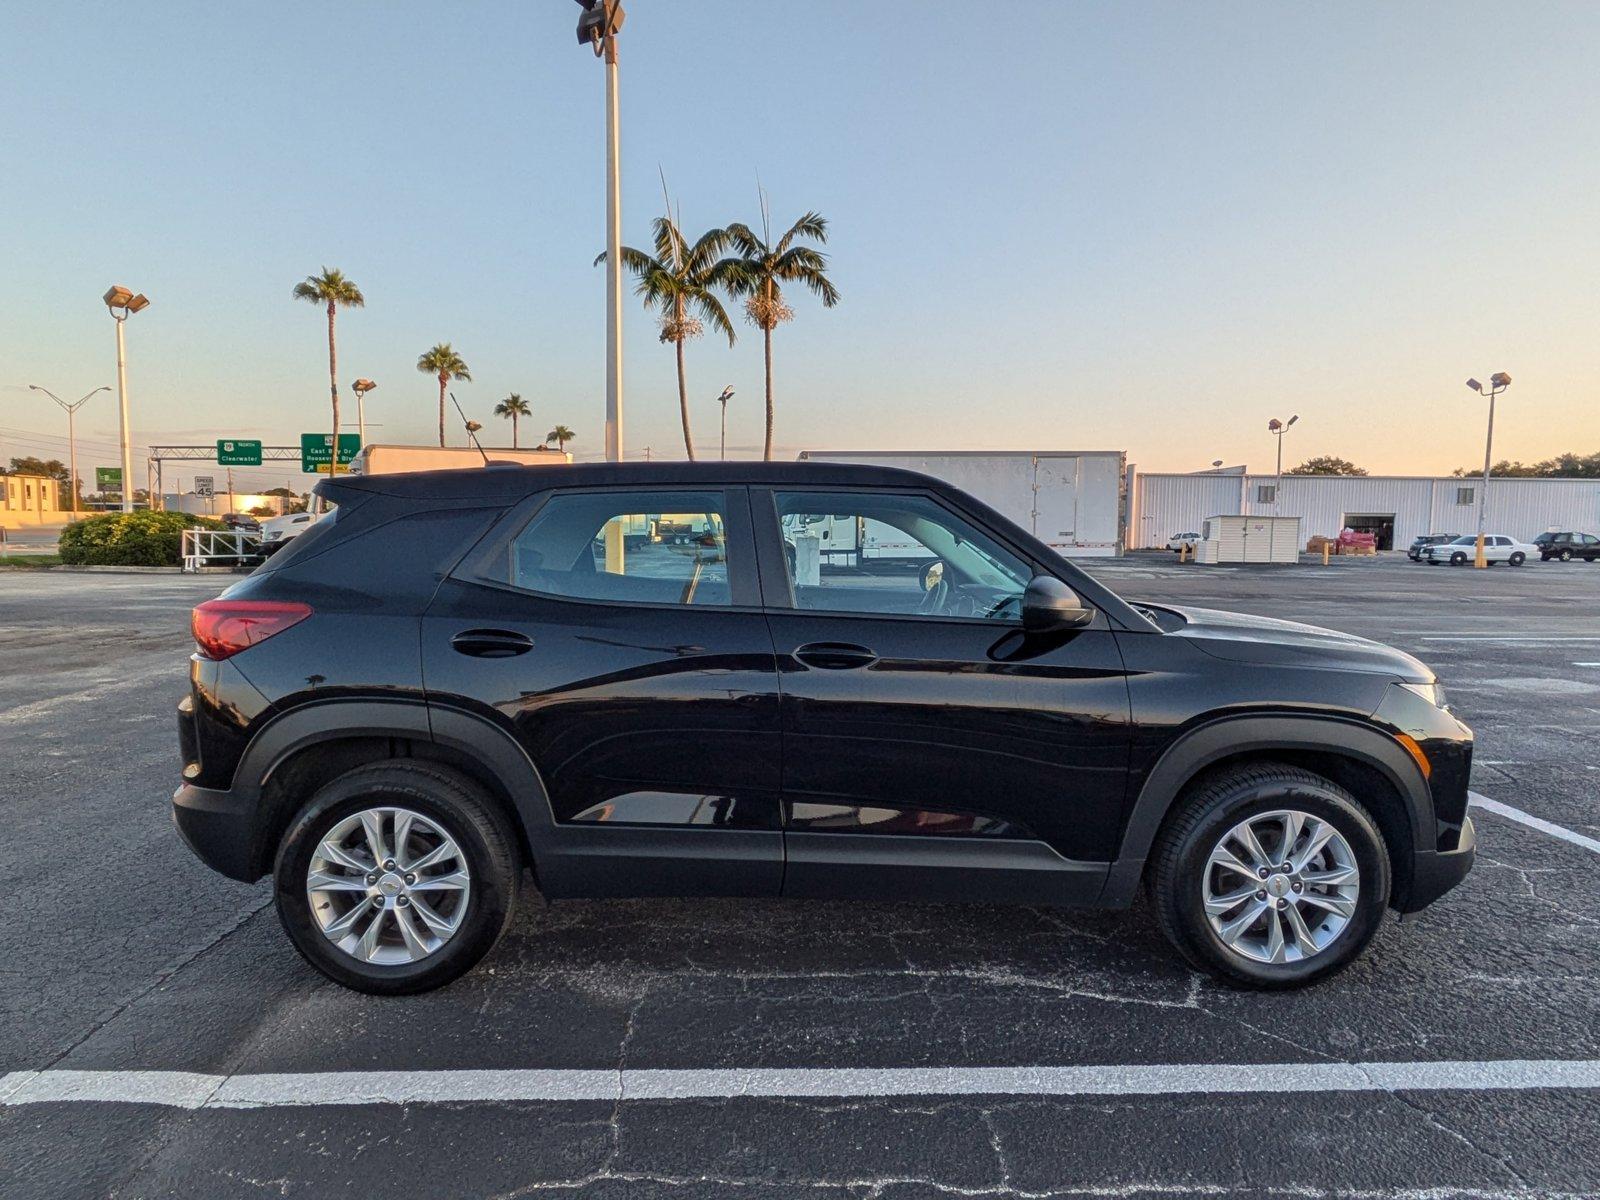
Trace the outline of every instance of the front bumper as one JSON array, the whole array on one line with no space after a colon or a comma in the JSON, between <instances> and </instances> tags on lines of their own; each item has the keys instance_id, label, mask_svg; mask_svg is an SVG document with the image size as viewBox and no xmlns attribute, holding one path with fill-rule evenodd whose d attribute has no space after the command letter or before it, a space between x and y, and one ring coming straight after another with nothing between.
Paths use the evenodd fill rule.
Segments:
<instances>
[{"instance_id":1,"label":"front bumper","mask_svg":"<svg viewBox=\"0 0 1600 1200\"><path fill-rule=\"evenodd\" d=\"M263 875L255 842L257 798L234 790L210 789L184 783L176 789L172 799L174 824L183 840L201 861L224 876L252 883Z\"/></svg>"},{"instance_id":2,"label":"front bumper","mask_svg":"<svg viewBox=\"0 0 1600 1200\"><path fill-rule=\"evenodd\" d=\"M1474 825L1470 818L1463 818L1456 848L1449 851L1428 851L1416 853L1413 858L1411 883L1406 895L1396 899L1394 906L1400 913L1414 913L1428 906L1462 882L1474 864L1476 853L1476 835Z\"/></svg>"}]
</instances>

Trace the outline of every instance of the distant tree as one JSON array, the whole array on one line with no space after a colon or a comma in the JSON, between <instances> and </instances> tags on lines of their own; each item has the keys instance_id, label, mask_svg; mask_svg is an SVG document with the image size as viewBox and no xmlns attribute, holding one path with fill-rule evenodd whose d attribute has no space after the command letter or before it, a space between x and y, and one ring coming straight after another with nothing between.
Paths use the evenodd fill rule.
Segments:
<instances>
[{"instance_id":1,"label":"distant tree","mask_svg":"<svg viewBox=\"0 0 1600 1200\"><path fill-rule=\"evenodd\" d=\"M567 442L575 439L575 433L563 424L558 424L545 436L546 443L553 441L557 443L559 449L563 452Z\"/></svg>"},{"instance_id":2,"label":"distant tree","mask_svg":"<svg viewBox=\"0 0 1600 1200\"><path fill-rule=\"evenodd\" d=\"M438 410L438 428L439 444L442 448L446 444L445 431L445 403L447 387L452 379L471 382L471 373L466 363L448 342L437 344L418 358L417 368L420 372L436 376L439 385Z\"/></svg>"},{"instance_id":3,"label":"distant tree","mask_svg":"<svg viewBox=\"0 0 1600 1200\"><path fill-rule=\"evenodd\" d=\"M1323 475L1366 476L1369 472L1349 461L1335 456L1325 455L1311 458L1286 472L1291 475Z\"/></svg>"},{"instance_id":4,"label":"distant tree","mask_svg":"<svg viewBox=\"0 0 1600 1200\"><path fill-rule=\"evenodd\" d=\"M10 474L41 476L57 481L59 485L57 507L65 509L71 507L71 498L69 493L70 473L69 469L62 461L54 459L46 460L31 456L10 459ZM78 482L81 496L82 478Z\"/></svg>"},{"instance_id":5,"label":"distant tree","mask_svg":"<svg viewBox=\"0 0 1600 1200\"><path fill-rule=\"evenodd\" d=\"M531 409L527 402L518 393L511 393L506 399L498 403L494 409L495 415L510 419L513 426L513 449L518 448L518 422L521 417L531 416Z\"/></svg>"},{"instance_id":6,"label":"distant tree","mask_svg":"<svg viewBox=\"0 0 1600 1200\"><path fill-rule=\"evenodd\" d=\"M266 496L282 497L287 498L295 498L299 494L286 487L275 487L264 491L258 494Z\"/></svg>"},{"instance_id":7,"label":"distant tree","mask_svg":"<svg viewBox=\"0 0 1600 1200\"><path fill-rule=\"evenodd\" d=\"M1525 464L1519 461L1502 460L1491 467L1491 476L1533 478L1600 478L1600 452L1584 455L1568 452L1533 464ZM1451 472L1456 477L1468 477L1481 475L1481 468L1463 467Z\"/></svg>"},{"instance_id":8,"label":"distant tree","mask_svg":"<svg viewBox=\"0 0 1600 1200\"><path fill-rule=\"evenodd\" d=\"M775 415L772 376L772 333L776 326L793 318L793 311L783 299L781 284L798 283L808 287L829 309L839 301L839 293L826 274L827 256L812 246L798 244L803 238L825 245L827 238L827 220L814 212L807 212L773 243L764 195L762 199L762 231L759 236L742 222L728 226L726 235L737 256L716 264L715 277L733 296L745 298L746 317L763 332L766 398L764 459L772 459Z\"/></svg>"},{"instance_id":9,"label":"distant tree","mask_svg":"<svg viewBox=\"0 0 1600 1200\"><path fill-rule=\"evenodd\" d=\"M695 460L687 397L684 342L703 333L702 319L727 338L731 348L737 337L727 314L715 292L726 270L719 263L719 257L728 242L728 233L720 228L705 232L691 246L670 216L656 218L653 223L654 255L629 247L621 247L622 264L639 280L635 290L646 307L661 312L659 341L675 345L680 413L687 458ZM595 261L604 262L604 252Z\"/></svg>"},{"instance_id":10,"label":"distant tree","mask_svg":"<svg viewBox=\"0 0 1600 1200\"><path fill-rule=\"evenodd\" d=\"M324 266L320 275L309 276L293 288L293 296L312 304L325 305L326 309L332 418L333 445L337 448L340 417L337 381L336 312L339 307L364 307L364 297L358 286L339 270ZM337 452L333 467L337 467Z\"/></svg>"}]
</instances>

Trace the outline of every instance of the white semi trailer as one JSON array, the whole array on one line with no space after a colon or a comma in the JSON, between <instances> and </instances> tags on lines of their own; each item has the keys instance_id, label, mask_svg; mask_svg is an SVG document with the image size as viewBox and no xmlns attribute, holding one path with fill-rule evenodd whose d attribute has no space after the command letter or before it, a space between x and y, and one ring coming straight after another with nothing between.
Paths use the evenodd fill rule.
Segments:
<instances>
[{"instance_id":1,"label":"white semi trailer","mask_svg":"<svg viewBox=\"0 0 1600 1200\"><path fill-rule=\"evenodd\" d=\"M999 452L975 451L806 451L801 452L801 459L903 468L940 478L981 499L1066 557L1108 557L1122 554L1126 491L1126 455L1120 451L1081 452L1065 451ZM873 521L847 522L829 517L826 528L814 528L828 554L859 555L860 559L914 558L927 553L896 530Z\"/></svg>"}]
</instances>

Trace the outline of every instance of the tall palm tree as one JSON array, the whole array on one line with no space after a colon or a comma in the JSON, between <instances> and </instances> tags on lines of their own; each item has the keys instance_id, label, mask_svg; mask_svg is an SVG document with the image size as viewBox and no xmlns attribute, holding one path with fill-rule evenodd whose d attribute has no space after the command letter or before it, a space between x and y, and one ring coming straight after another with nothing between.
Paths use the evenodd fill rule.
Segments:
<instances>
[{"instance_id":1,"label":"tall palm tree","mask_svg":"<svg viewBox=\"0 0 1600 1200\"><path fill-rule=\"evenodd\" d=\"M470 370L461 356L447 342L437 344L418 358L417 367L420 372L436 376L439 387L438 429L439 444L442 448L446 444L445 427L445 401L448 384L452 380L471 382Z\"/></svg>"},{"instance_id":2,"label":"tall palm tree","mask_svg":"<svg viewBox=\"0 0 1600 1200\"><path fill-rule=\"evenodd\" d=\"M830 309L838 302L839 293L826 276L827 256L810 245L797 244L800 238L826 244L828 222L815 212L807 212L773 244L764 196L762 203L763 231L759 237L747 226L739 222L728 226L725 232L738 257L725 260L712 269L716 278L735 296L745 297L746 317L763 332L765 359L765 393L766 401L764 459L771 460L773 451L774 405L772 378L772 332L779 324L793 319L793 311L783 300L782 284L803 283Z\"/></svg>"},{"instance_id":3,"label":"tall palm tree","mask_svg":"<svg viewBox=\"0 0 1600 1200\"><path fill-rule=\"evenodd\" d=\"M513 449L518 448L518 418L531 416L531 409L527 402L518 393L511 393L493 409L494 414L511 420L513 427Z\"/></svg>"},{"instance_id":4,"label":"tall palm tree","mask_svg":"<svg viewBox=\"0 0 1600 1200\"><path fill-rule=\"evenodd\" d=\"M546 443L553 441L557 442L559 449L563 452L568 441L575 439L575 433L563 424L558 424L547 434L545 439Z\"/></svg>"},{"instance_id":5,"label":"tall palm tree","mask_svg":"<svg viewBox=\"0 0 1600 1200\"><path fill-rule=\"evenodd\" d=\"M338 269L330 269L324 266L320 275L311 275L293 288L293 297L326 307L329 355L330 388L332 411L333 452L330 467L330 474L338 469L338 440L340 420L337 373L336 314L338 307L364 307L364 297L358 286Z\"/></svg>"},{"instance_id":6,"label":"tall palm tree","mask_svg":"<svg viewBox=\"0 0 1600 1200\"><path fill-rule=\"evenodd\" d=\"M659 341L675 345L681 420L687 458L695 460L688 405L684 353L685 340L701 335L704 321L726 335L730 348L736 341L736 333L714 289L725 285L718 274L718 257L728 245L727 231L716 229L705 232L691 247L670 215L653 220L654 255L627 246L621 249L624 266L639 280L635 290L647 308L661 311ZM604 262L604 252L594 262Z\"/></svg>"}]
</instances>

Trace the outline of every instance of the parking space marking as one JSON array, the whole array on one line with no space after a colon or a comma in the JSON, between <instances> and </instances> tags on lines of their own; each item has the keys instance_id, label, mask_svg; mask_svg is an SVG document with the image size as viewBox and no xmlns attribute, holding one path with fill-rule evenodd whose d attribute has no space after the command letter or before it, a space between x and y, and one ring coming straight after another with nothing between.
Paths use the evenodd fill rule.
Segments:
<instances>
[{"instance_id":1,"label":"parking space marking","mask_svg":"<svg viewBox=\"0 0 1600 1200\"><path fill-rule=\"evenodd\" d=\"M1600 1089L1600 1059L1425 1062L1116 1065L1040 1067L629 1069L617 1070L475 1070L367 1071L223 1076L161 1071L59 1070L17 1072L0 1078L0 1106L48 1103L130 1103L192 1110L437 1103L624 1101L751 1098L877 1098L915 1096L1013 1095L1078 1097L1097 1096L1426 1091L1532 1091Z\"/></svg>"},{"instance_id":2,"label":"parking space marking","mask_svg":"<svg viewBox=\"0 0 1600 1200\"><path fill-rule=\"evenodd\" d=\"M1475 792L1469 792L1469 799L1472 806L1482 808L1539 831L1596 853L1600 853L1600 841L1545 820L1519 809Z\"/></svg>"},{"instance_id":3,"label":"parking space marking","mask_svg":"<svg viewBox=\"0 0 1600 1200\"><path fill-rule=\"evenodd\" d=\"M1600 637L1589 636L1539 635L1423 635L1419 640L1429 642L1461 642L1484 643L1536 644L1586 642L1600 642Z\"/></svg>"}]
</instances>

